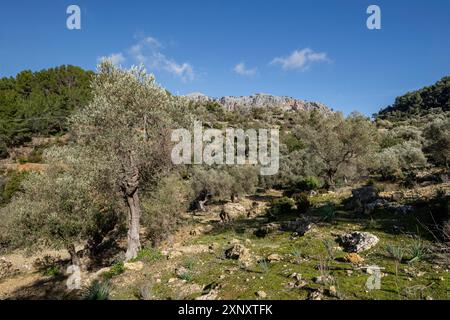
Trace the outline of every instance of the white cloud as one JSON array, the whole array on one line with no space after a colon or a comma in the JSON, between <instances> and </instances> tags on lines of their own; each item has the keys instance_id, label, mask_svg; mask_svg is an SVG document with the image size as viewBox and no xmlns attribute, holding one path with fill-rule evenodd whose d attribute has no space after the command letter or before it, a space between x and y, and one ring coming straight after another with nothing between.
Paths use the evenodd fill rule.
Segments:
<instances>
[{"instance_id":1,"label":"white cloud","mask_svg":"<svg viewBox=\"0 0 450 320\"><path fill-rule=\"evenodd\" d=\"M248 69L245 64L246 63L240 62L242 63L238 63L233 69L233 71L237 74L244 76L251 76L256 74L257 72L257 68Z\"/></svg>"},{"instance_id":2,"label":"white cloud","mask_svg":"<svg viewBox=\"0 0 450 320\"><path fill-rule=\"evenodd\" d=\"M296 50L286 57L278 57L273 59L271 63L272 64L281 66L283 70L288 70L299 69L304 70L310 67L311 64L315 62L328 62L330 61L326 53L322 52L316 52L310 48L306 48L301 50Z\"/></svg>"},{"instance_id":3,"label":"white cloud","mask_svg":"<svg viewBox=\"0 0 450 320\"><path fill-rule=\"evenodd\" d=\"M195 79L195 74L193 66L187 62L179 63L173 59L169 58L161 52L162 46L159 41L151 37L143 38L129 49L129 54L137 63L146 65L157 70L163 70L168 72L186 82L191 81Z\"/></svg>"},{"instance_id":4,"label":"white cloud","mask_svg":"<svg viewBox=\"0 0 450 320\"><path fill-rule=\"evenodd\" d=\"M99 58L98 60L100 61L105 60L109 60L114 64L116 65L120 65L122 63L126 60L122 53L114 53L108 56L104 56Z\"/></svg>"},{"instance_id":5,"label":"white cloud","mask_svg":"<svg viewBox=\"0 0 450 320\"><path fill-rule=\"evenodd\" d=\"M185 82L194 80L196 76L193 66L186 62L180 63L162 53L163 45L156 39L149 36L145 37L141 36L138 41L127 50L126 53L127 59L123 53L115 53L108 56L105 56L98 59L99 61L107 59L111 60L114 64L118 65L124 62L129 58L138 64L143 64L150 68L157 70L163 70L179 78Z\"/></svg>"}]
</instances>

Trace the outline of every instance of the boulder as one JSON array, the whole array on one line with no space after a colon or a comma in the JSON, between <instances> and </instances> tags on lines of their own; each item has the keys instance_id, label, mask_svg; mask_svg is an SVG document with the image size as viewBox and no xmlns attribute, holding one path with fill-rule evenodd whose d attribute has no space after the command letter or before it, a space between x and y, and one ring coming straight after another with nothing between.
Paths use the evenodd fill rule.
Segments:
<instances>
[{"instance_id":1,"label":"boulder","mask_svg":"<svg viewBox=\"0 0 450 320\"><path fill-rule=\"evenodd\" d=\"M338 238L338 241L344 249L344 251L357 253L368 250L374 246L379 242L379 238L372 234L367 232L360 232L357 231L349 233L343 235Z\"/></svg>"},{"instance_id":2,"label":"boulder","mask_svg":"<svg viewBox=\"0 0 450 320\"><path fill-rule=\"evenodd\" d=\"M348 253L344 258L344 260L353 264L357 264L356 265L360 264L365 261L364 260L359 254L355 253Z\"/></svg>"},{"instance_id":3,"label":"boulder","mask_svg":"<svg viewBox=\"0 0 450 320\"><path fill-rule=\"evenodd\" d=\"M269 234L274 232L280 229L280 225L277 223L270 223L261 227L254 232L254 234L258 237L262 238L268 235Z\"/></svg>"},{"instance_id":4,"label":"boulder","mask_svg":"<svg viewBox=\"0 0 450 320\"><path fill-rule=\"evenodd\" d=\"M247 262L251 260L250 251L242 245L238 243L235 243L229 248L225 250L225 256L228 260L229 259L239 260L243 262Z\"/></svg>"},{"instance_id":5,"label":"boulder","mask_svg":"<svg viewBox=\"0 0 450 320\"><path fill-rule=\"evenodd\" d=\"M316 291L313 291L309 294L308 299L309 300L322 300L324 298L323 291L324 290L320 289Z\"/></svg>"},{"instance_id":6,"label":"boulder","mask_svg":"<svg viewBox=\"0 0 450 320\"><path fill-rule=\"evenodd\" d=\"M266 292L261 290L262 291L257 291L256 294L258 297L263 299L267 297L267 293Z\"/></svg>"},{"instance_id":7,"label":"boulder","mask_svg":"<svg viewBox=\"0 0 450 320\"><path fill-rule=\"evenodd\" d=\"M403 205L393 202L393 203L388 201L384 199L378 199L373 202L366 205L365 208L365 213L370 214L372 214L375 210L379 209L383 209L387 211L391 212L395 214L406 214L410 213L414 211L414 207L410 205Z\"/></svg>"},{"instance_id":8,"label":"boulder","mask_svg":"<svg viewBox=\"0 0 450 320\"><path fill-rule=\"evenodd\" d=\"M281 228L284 231L290 231L295 233L300 236L302 236L308 231L312 228L313 224L312 222L305 218L298 218L294 221L288 221L283 224Z\"/></svg>"},{"instance_id":9,"label":"boulder","mask_svg":"<svg viewBox=\"0 0 450 320\"><path fill-rule=\"evenodd\" d=\"M377 189L373 186L365 186L360 188L354 189L352 191L352 196L350 200L349 207L354 210L358 212L366 213L367 209L366 207L369 203L373 203L378 197L378 193Z\"/></svg>"},{"instance_id":10,"label":"boulder","mask_svg":"<svg viewBox=\"0 0 450 320\"><path fill-rule=\"evenodd\" d=\"M282 259L281 255L274 253L272 254L271 254L267 257L267 261L271 262L270 263L274 262L278 262L282 260Z\"/></svg>"}]
</instances>

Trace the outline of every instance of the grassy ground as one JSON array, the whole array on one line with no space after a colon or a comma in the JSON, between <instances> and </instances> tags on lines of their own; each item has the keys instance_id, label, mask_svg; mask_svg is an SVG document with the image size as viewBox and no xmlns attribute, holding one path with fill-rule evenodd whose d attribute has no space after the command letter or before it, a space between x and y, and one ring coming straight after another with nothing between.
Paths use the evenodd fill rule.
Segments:
<instances>
[{"instance_id":1,"label":"grassy ground","mask_svg":"<svg viewBox=\"0 0 450 320\"><path fill-rule=\"evenodd\" d=\"M254 230L267 221L261 217L250 219L243 218L224 225L218 222L212 223L212 230L204 234L184 239L183 246L213 245L209 252L189 253L170 259L160 256L149 261L144 259L144 269L139 273L125 273L112 279L113 288L111 296L115 299L136 299L140 298L163 299L195 299L208 291L203 288L216 288L218 299L259 299L256 292L263 291L267 294L267 299L306 299L311 292L323 289L325 299L450 299L450 260L445 264L438 264L433 261L431 251L432 243L414 217L419 214L401 217L384 212L378 212L371 217L359 215L342 210L339 196L333 194L314 198L315 207L309 215L322 217L322 205L330 201L336 202L335 216L327 221L321 221L302 237L293 238L290 232L276 232L260 239L253 234ZM370 276L364 269L347 262L342 258L346 255L335 241L339 234L357 230L371 232L380 238L380 242L373 248L360 254L365 260L362 266L377 265L382 269L381 288L377 290L367 290L366 282ZM224 250L229 247L229 242L236 239L248 249L254 257L265 257L275 253L281 255L282 260L274 263L255 263L248 268L236 260L225 259ZM294 273L299 273L306 282L303 288L292 288L286 285L293 280L288 277ZM387 246L402 248L404 258L398 261L388 253ZM416 261L408 262L412 257L410 251L414 246L423 248L425 255ZM329 283L323 284L314 283L313 279L322 275L331 275ZM189 271L180 277L175 274L175 268L183 266ZM336 294L326 295L331 286L335 286ZM285 216L288 221L296 216ZM192 222L192 229L199 224ZM146 288L144 298L141 292Z\"/></svg>"},{"instance_id":2,"label":"grassy ground","mask_svg":"<svg viewBox=\"0 0 450 320\"><path fill-rule=\"evenodd\" d=\"M134 263L140 268L126 268L123 264L114 266L102 277L109 276L110 299L195 299L201 297L220 299L307 299L311 293L321 291L325 299L450 299L450 262L447 256L437 257L434 239L418 220L424 220L428 213L422 209L408 215L398 215L382 211L375 212L372 216L358 214L345 210L341 202L351 194L348 189L335 193L322 194L312 198L313 208L307 215L317 223L304 236L294 237L291 232L276 231L260 239L253 232L268 222L263 210L272 200L281 197L281 193L274 191L240 200L240 204L251 205L253 201L259 202L261 210L260 214L250 218L243 215L228 223L221 223L218 216L220 206L212 206L208 214L197 216L190 215L186 217L186 224L177 233L171 242L159 249L144 248ZM75 299L83 297L83 291L67 292L65 284L66 276L62 273L54 274L23 270L11 278L0 280L0 298L25 299ZM345 253L336 242L337 236L352 231L365 231L375 234L380 240L376 247L359 254L365 261L359 265L354 265L344 260ZM232 243L237 241L249 250L254 262L248 266L237 260L226 259L224 252ZM368 290L366 283L370 276L364 266L380 266L382 274L380 290ZM32 258L20 259L22 255L18 253L6 257L17 265L32 265ZM300 214L295 213L281 214L277 222L295 220ZM295 282L290 276L295 273L300 274L304 282L301 288L290 285ZM256 262L273 254L278 254L282 260L272 263ZM411 251L415 246L422 254L420 259L411 260L413 256ZM395 259L388 249L402 253L401 259ZM324 276L328 279L325 283L314 281L318 276ZM182 273L175 271L181 267L185 268ZM91 277L96 271L83 276ZM334 209L330 215L330 202ZM262 290L266 295L256 294Z\"/></svg>"}]
</instances>

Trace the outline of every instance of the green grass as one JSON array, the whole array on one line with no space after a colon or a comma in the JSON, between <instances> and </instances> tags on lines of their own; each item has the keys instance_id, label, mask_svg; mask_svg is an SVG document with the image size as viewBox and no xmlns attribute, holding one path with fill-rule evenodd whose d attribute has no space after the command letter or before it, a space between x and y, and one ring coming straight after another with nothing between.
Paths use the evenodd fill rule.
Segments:
<instances>
[{"instance_id":1,"label":"green grass","mask_svg":"<svg viewBox=\"0 0 450 320\"><path fill-rule=\"evenodd\" d=\"M110 270L104 273L103 275L104 279L110 279L123 273L124 273L125 269L124 264L123 262L117 262L111 266Z\"/></svg>"},{"instance_id":2,"label":"green grass","mask_svg":"<svg viewBox=\"0 0 450 320\"><path fill-rule=\"evenodd\" d=\"M321 288L328 290L327 286L313 282L313 278L321 275L318 265L326 259L326 273L332 276L340 297L347 299L422 299L429 296L435 299L449 299L450 275L444 268L436 269L425 253L430 241L422 234L420 239L410 236L417 233L417 223L415 217L395 216L386 212L380 212L372 217L359 215L343 210L338 201L334 204L336 213L332 221L322 221L302 237L292 238L290 232L275 232L263 238L256 237L253 232L262 221L241 219L215 229L210 233L189 239L184 245L207 244L215 243L219 245L214 253L203 253L181 257L172 263L182 265L191 271L195 263L195 272L190 272L187 281L191 284L197 284L203 287L214 284L220 285L219 299L256 299L255 293L260 290L264 290L270 299L306 299L310 291ZM379 237L380 241L373 249L359 254L365 259L364 265L378 265L383 273L380 290L367 291L366 282L370 276L362 269L358 269L343 260L346 253L336 249L336 234L353 230L367 230ZM232 239L237 239L249 249L254 257L266 257L274 252L284 257L283 261L272 263L256 263L246 268L238 261L225 259L222 253ZM153 285L152 292L154 299L193 299L199 296L201 292L180 296L180 287L168 284L168 280L173 277L173 268L167 268L160 275L161 282ZM292 280L288 276L295 272L301 274L307 285L303 288L289 288L285 285ZM153 273L162 270L168 261L160 260L146 265L149 269L147 281L155 280L150 278ZM310 213L314 216L322 217L321 204L316 202L316 208ZM352 274L348 275L347 270L352 270ZM324 202L330 201L329 196ZM332 296L327 299L337 299ZM245 239L250 239L250 244Z\"/></svg>"}]
</instances>

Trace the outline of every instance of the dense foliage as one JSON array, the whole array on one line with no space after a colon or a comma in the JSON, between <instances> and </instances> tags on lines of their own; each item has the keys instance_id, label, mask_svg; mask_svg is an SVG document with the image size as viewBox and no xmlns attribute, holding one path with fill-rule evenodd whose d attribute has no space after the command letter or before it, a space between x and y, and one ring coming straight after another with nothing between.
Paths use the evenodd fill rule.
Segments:
<instances>
[{"instance_id":1,"label":"dense foliage","mask_svg":"<svg viewBox=\"0 0 450 320\"><path fill-rule=\"evenodd\" d=\"M393 105L381 110L377 116L383 119L389 119L393 120L406 118L412 115L424 115L431 112L435 112L450 111L450 77L444 77L433 85L411 92L399 97L397 97Z\"/></svg>"},{"instance_id":2,"label":"dense foliage","mask_svg":"<svg viewBox=\"0 0 450 320\"><path fill-rule=\"evenodd\" d=\"M43 135L54 134L65 131L67 127L67 118L75 109L80 108L87 104L91 96L90 82L93 73L74 66L62 66L35 72L29 70L20 72L15 78L0 78L0 158L6 157L6 146L14 146L30 139L32 135Z\"/></svg>"}]
</instances>

